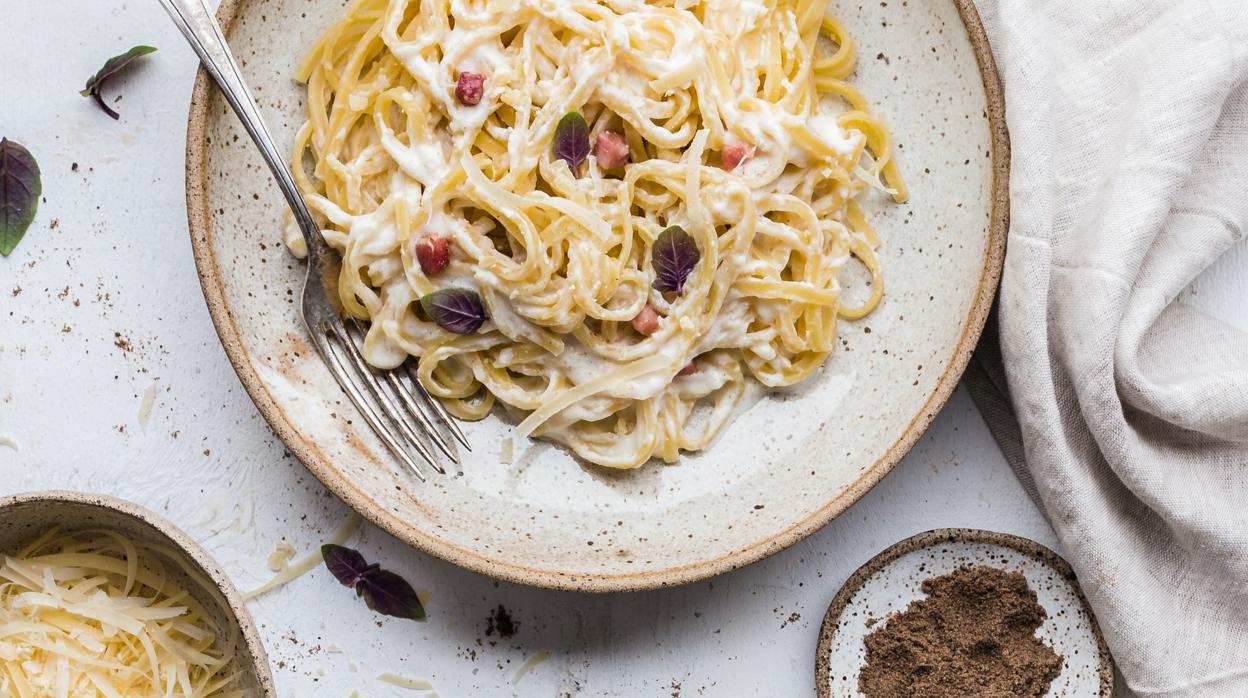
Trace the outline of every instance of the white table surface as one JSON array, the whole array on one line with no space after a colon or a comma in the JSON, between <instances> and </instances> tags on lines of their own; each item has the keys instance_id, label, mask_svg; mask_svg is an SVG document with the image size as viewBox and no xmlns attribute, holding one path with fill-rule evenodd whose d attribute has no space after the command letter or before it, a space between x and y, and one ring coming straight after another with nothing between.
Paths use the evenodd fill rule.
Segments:
<instances>
[{"instance_id":1,"label":"white table surface","mask_svg":"<svg viewBox=\"0 0 1248 698\"><path fill-rule=\"evenodd\" d=\"M211 552L240 587L250 589L270 576L265 559L283 539L305 554L345 518L348 511L294 460L270 432L236 379L210 323L193 266L185 217L183 179L185 119L196 62L154 0L0 0L4 65L0 69L0 134L25 144L43 169L44 201L27 238L11 257L0 260L0 435L17 441L16 449L0 447L0 494L55 488L107 493L136 501L169 517ZM1055 534L1021 489L967 395L960 389L919 444L879 486L822 531L775 557L710 581L658 592L596 596L535 590L481 577L415 551L366 524L350 543L430 593L428 622L383 620L320 569L253 603L282 696L417 695L376 681L381 671L426 678L442 696L813 696L813 654L821 617L841 582L862 562L898 539L935 527L966 526L1016 533L1056 547ZM1185 294L1235 324L1248 324L1248 246L1243 245ZM115 123L77 92L106 58L140 42L161 48L141 67L111 86L123 118ZM517 635L505 640L486 634L488 615L501 603L519 624ZM514 674L528 659L546 651L550 657L517 682ZM145 427L139 417L143 396L154 385L156 398Z\"/></svg>"}]
</instances>

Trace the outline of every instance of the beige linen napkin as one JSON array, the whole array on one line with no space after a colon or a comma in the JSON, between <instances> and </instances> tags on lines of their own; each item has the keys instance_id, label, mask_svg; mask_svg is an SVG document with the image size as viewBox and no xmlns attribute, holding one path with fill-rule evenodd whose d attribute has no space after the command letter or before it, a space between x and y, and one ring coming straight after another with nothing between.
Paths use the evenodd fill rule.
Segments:
<instances>
[{"instance_id":1,"label":"beige linen napkin","mask_svg":"<svg viewBox=\"0 0 1248 698\"><path fill-rule=\"evenodd\" d=\"M1082 583L1128 685L1140 696L1248 696L1248 335L1174 302L1180 291L1243 235L1248 216L1248 0L978 0L1005 87L1013 156L1009 245L998 305L999 335L988 333L966 380L1007 454L1048 515Z\"/></svg>"}]
</instances>

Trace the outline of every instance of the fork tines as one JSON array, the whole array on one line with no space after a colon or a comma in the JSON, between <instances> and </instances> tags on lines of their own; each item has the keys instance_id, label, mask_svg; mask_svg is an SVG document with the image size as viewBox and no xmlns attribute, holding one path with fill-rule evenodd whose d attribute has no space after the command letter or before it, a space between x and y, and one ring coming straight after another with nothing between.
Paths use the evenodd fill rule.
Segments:
<instances>
[{"instance_id":1,"label":"fork tines","mask_svg":"<svg viewBox=\"0 0 1248 698\"><path fill-rule=\"evenodd\" d=\"M372 368L365 361L359 349L366 331L353 318L346 322L325 320L320 325L316 343L335 378L370 425L392 453L422 481L426 479L413 452L440 474L447 472L425 443L426 439L433 442L444 455L455 463L460 462L451 445L434 424L435 418L466 448L470 448L462 431L437 400L428 394L408 368L383 371Z\"/></svg>"}]
</instances>

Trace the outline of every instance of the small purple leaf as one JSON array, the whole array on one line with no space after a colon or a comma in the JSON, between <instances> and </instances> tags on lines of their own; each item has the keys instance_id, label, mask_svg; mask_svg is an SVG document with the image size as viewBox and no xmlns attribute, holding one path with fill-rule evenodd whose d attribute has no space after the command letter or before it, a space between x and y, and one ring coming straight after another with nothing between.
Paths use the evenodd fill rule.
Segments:
<instances>
[{"instance_id":1,"label":"small purple leaf","mask_svg":"<svg viewBox=\"0 0 1248 698\"><path fill-rule=\"evenodd\" d=\"M104 112L116 120L121 116L106 103L101 93L102 86L112 76L120 72L137 59L156 51L155 47L139 45L132 48L126 52L108 59L100 70L87 81L85 88L80 94L85 97L92 97Z\"/></svg>"},{"instance_id":2,"label":"small purple leaf","mask_svg":"<svg viewBox=\"0 0 1248 698\"><path fill-rule=\"evenodd\" d=\"M564 160L575 176L580 166L588 159L591 147L589 136L589 127L583 116L577 112L570 112L563 117L557 125L553 145L553 155L556 160Z\"/></svg>"},{"instance_id":3,"label":"small purple leaf","mask_svg":"<svg viewBox=\"0 0 1248 698\"><path fill-rule=\"evenodd\" d=\"M449 288L430 293L420 299L421 306L434 322L447 331L463 335L469 335L475 333L485 321L486 315L480 296L474 291L460 288Z\"/></svg>"},{"instance_id":4,"label":"small purple leaf","mask_svg":"<svg viewBox=\"0 0 1248 698\"><path fill-rule=\"evenodd\" d=\"M688 277L700 260L700 252L694 239L682 227L673 225L660 233L652 248L652 263L656 276L652 286L661 292L683 293L683 287Z\"/></svg>"},{"instance_id":5,"label":"small purple leaf","mask_svg":"<svg viewBox=\"0 0 1248 698\"><path fill-rule=\"evenodd\" d=\"M6 138L0 140L0 255L7 257L21 241L35 217L42 189L41 174L36 160L25 147Z\"/></svg>"},{"instance_id":6,"label":"small purple leaf","mask_svg":"<svg viewBox=\"0 0 1248 698\"><path fill-rule=\"evenodd\" d=\"M325 544L321 549L326 566L341 584L355 590L358 597L362 597L369 608L384 615L419 620L425 619L426 615L423 605L410 584L397 574L381 569L378 563L369 564L359 552L341 545Z\"/></svg>"},{"instance_id":7,"label":"small purple leaf","mask_svg":"<svg viewBox=\"0 0 1248 698\"><path fill-rule=\"evenodd\" d=\"M350 588L355 588L361 579L368 570L369 566L362 555L355 550L334 544L326 544L321 547L322 556L327 567L340 583Z\"/></svg>"},{"instance_id":8,"label":"small purple leaf","mask_svg":"<svg viewBox=\"0 0 1248 698\"><path fill-rule=\"evenodd\" d=\"M396 573L380 569L370 569L360 581L357 589L369 608L384 615L415 620L424 620L427 614L418 596L409 583Z\"/></svg>"}]
</instances>

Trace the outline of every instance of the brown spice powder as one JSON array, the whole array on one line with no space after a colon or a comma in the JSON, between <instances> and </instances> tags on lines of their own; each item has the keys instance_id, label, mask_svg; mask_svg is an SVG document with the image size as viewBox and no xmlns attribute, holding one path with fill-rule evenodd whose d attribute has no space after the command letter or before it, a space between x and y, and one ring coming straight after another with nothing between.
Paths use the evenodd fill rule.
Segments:
<instances>
[{"instance_id":1,"label":"brown spice powder","mask_svg":"<svg viewBox=\"0 0 1248 698\"><path fill-rule=\"evenodd\" d=\"M922 590L928 597L914 602L903 611L888 617L886 624L866 637L867 660L859 676L859 690L869 698L1042 698L1060 671L1064 660L1034 634L1047 616L1022 574L985 566L973 566L922 582Z\"/></svg>"}]
</instances>

